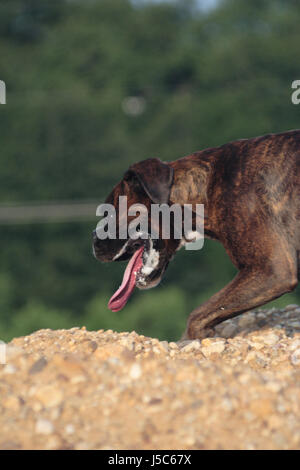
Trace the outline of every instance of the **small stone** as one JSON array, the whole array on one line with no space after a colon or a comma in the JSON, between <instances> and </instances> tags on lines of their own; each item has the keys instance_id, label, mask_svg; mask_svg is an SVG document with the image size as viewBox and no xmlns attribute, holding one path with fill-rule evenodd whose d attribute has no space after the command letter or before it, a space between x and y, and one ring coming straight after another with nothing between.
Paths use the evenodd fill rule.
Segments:
<instances>
[{"instance_id":1,"label":"small stone","mask_svg":"<svg viewBox=\"0 0 300 470\"><path fill-rule=\"evenodd\" d=\"M279 337L276 335L272 333L269 334L263 337L263 339L264 343L270 346L274 345L275 344L279 341Z\"/></svg>"},{"instance_id":2,"label":"small stone","mask_svg":"<svg viewBox=\"0 0 300 470\"><path fill-rule=\"evenodd\" d=\"M217 354L221 354L225 349L225 342L223 341L215 341L210 344L206 345L207 346L202 347L202 352L206 358L207 357L210 356L210 355L215 353Z\"/></svg>"},{"instance_id":3,"label":"small stone","mask_svg":"<svg viewBox=\"0 0 300 470\"><path fill-rule=\"evenodd\" d=\"M124 346L130 351L134 351L135 344L133 340L131 338L125 337L126 338L121 338L120 343L120 344Z\"/></svg>"},{"instance_id":4,"label":"small stone","mask_svg":"<svg viewBox=\"0 0 300 470\"><path fill-rule=\"evenodd\" d=\"M273 435L273 441L274 441L277 448L282 449L286 444L286 439L284 435L282 433L278 432Z\"/></svg>"},{"instance_id":5,"label":"small stone","mask_svg":"<svg viewBox=\"0 0 300 470\"><path fill-rule=\"evenodd\" d=\"M266 367L268 365L269 361L269 359L264 355L260 353L257 353L256 356L255 360L258 365L262 367Z\"/></svg>"},{"instance_id":6,"label":"small stone","mask_svg":"<svg viewBox=\"0 0 300 470\"><path fill-rule=\"evenodd\" d=\"M255 359L256 357L256 352L254 351L250 351L245 358L245 363L247 363Z\"/></svg>"},{"instance_id":7,"label":"small stone","mask_svg":"<svg viewBox=\"0 0 300 470\"><path fill-rule=\"evenodd\" d=\"M49 414L49 418L53 421L55 421L60 417L61 413L61 408L59 407L56 407L52 408Z\"/></svg>"},{"instance_id":8,"label":"small stone","mask_svg":"<svg viewBox=\"0 0 300 470\"><path fill-rule=\"evenodd\" d=\"M72 424L68 424L65 426L65 430L66 434L70 434L68 435L74 434L75 430L74 426Z\"/></svg>"},{"instance_id":9,"label":"small stone","mask_svg":"<svg viewBox=\"0 0 300 470\"><path fill-rule=\"evenodd\" d=\"M6 374L12 374L16 373L17 369L14 365L10 364L6 364L3 370L3 372Z\"/></svg>"},{"instance_id":10,"label":"small stone","mask_svg":"<svg viewBox=\"0 0 300 470\"><path fill-rule=\"evenodd\" d=\"M208 338L204 338L201 343L203 347L204 346L210 346L212 343L212 339Z\"/></svg>"},{"instance_id":11,"label":"small stone","mask_svg":"<svg viewBox=\"0 0 300 470\"><path fill-rule=\"evenodd\" d=\"M161 341L159 344L159 346L163 352L168 352L169 350L169 345L167 341Z\"/></svg>"},{"instance_id":12,"label":"small stone","mask_svg":"<svg viewBox=\"0 0 300 470\"><path fill-rule=\"evenodd\" d=\"M183 347L181 350L183 352L190 352L200 350L201 346L201 344L199 340L194 340L185 345Z\"/></svg>"},{"instance_id":13,"label":"small stone","mask_svg":"<svg viewBox=\"0 0 300 470\"><path fill-rule=\"evenodd\" d=\"M300 348L298 349L296 349L293 353L290 358L292 364L295 365L300 365Z\"/></svg>"},{"instance_id":14,"label":"small stone","mask_svg":"<svg viewBox=\"0 0 300 470\"><path fill-rule=\"evenodd\" d=\"M20 400L15 396L11 395L2 401L3 406L8 409L16 412L17 411L19 410L20 406Z\"/></svg>"},{"instance_id":15,"label":"small stone","mask_svg":"<svg viewBox=\"0 0 300 470\"><path fill-rule=\"evenodd\" d=\"M127 362L133 361L135 358L135 354L134 352L129 350L129 349L126 348L122 351L121 356L122 360L126 361Z\"/></svg>"},{"instance_id":16,"label":"small stone","mask_svg":"<svg viewBox=\"0 0 300 470\"><path fill-rule=\"evenodd\" d=\"M40 372L45 368L48 363L46 359L43 357L40 358L40 359L35 362L29 370L29 373L30 375L35 374Z\"/></svg>"},{"instance_id":17,"label":"small stone","mask_svg":"<svg viewBox=\"0 0 300 470\"><path fill-rule=\"evenodd\" d=\"M162 399L160 398L151 398L148 402L148 403L150 406L157 405L161 404L162 403Z\"/></svg>"},{"instance_id":18,"label":"small stone","mask_svg":"<svg viewBox=\"0 0 300 470\"><path fill-rule=\"evenodd\" d=\"M242 328L249 326L255 322L255 315L251 312L247 313L246 313L241 316L238 321L238 325Z\"/></svg>"},{"instance_id":19,"label":"small stone","mask_svg":"<svg viewBox=\"0 0 300 470\"><path fill-rule=\"evenodd\" d=\"M265 386L266 386L267 389L275 393L277 393L281 390L283 386L280 382L276 381L269 381L271 382L267 382Z\"/></svg>"},{"instance_id":20,"label":"small stone","mask_svg":"<svg viewBox=\"0 0 300 470\"><path fill-rule=\"evenodd\" d=\"M290 311L297 309L299 306L296 304L291 304L287 306L286 306L284 310L287 312Z\"/></svg>"},{"instance_id":21,"label":"small stone","mask_svg":"<svg viewBox=\"0 0 300 470\"><path fill-rule=\"evenodd\" d=\"M59 405L62 401L63 397L63 395L62 391L58 388L54 386L50 385L46 385L41 387L37 389L34 395L36 399L40 401L45 407L51 407Z\"/></svg>"},{"instance_id":22,"label":"small stone","mask_svg":"<svg viewBox=\"0 0 300 470\"><path fill-rule=\"evenodd\" d=\"M231 337L236 332L237 328L235 324L233 323L228 323L223 329L220 334L224 337L227 338Z\"/></svg>"},{"instance_id":23,"label":"small stone","mask_svg":"<svg viewBox=\"0 0 300 470\"><path fill-rule=\"evenodd\" d=\"M98 347L98 345L96 341L90 341L89 343L89 347L93 353Z\"/></svg>"},{"instance_id":24,"label":"small stone","mask_svg":"<svg viewBox=\"0 0 300 470\"><path fill-rule=\"evenodd\" d=\"M86 381L86 376L85 376L81 374L82 375L77 375L72 377L70 380L70 381L72 384L76 384L81 383ZM112 359L116 359L114 358L110 358L110 360Z\"/></svg>"},{"instance_id":25,"label":"small stone","mask_svg":"<svg viewBox=\"0 0 300 470\"><path fill-rule=\"evenodd\" d=\"M137 343L139 344L135 345L135 352L138 353L142 351L143 349L143 345L141 343Z\"/></svg>"},{"instance_id":26,"label":"small stone","mask_svg":"<svg viewBox=\"0 0 300 470\"><path fill-rule=\"evenodd\" d=\"M300 328L300 321L290 321L289 324L289 326L297 330L299 330Z\"/></svg>"},{"instance_id":27,"label":"small stone","mask_svg":"<svg viewBox=\"0 0 300 470\"><path fill-rule=\"evenodd\" d=\"M245 373L241 374L239 377L239 381L243 384L245 385L246 384L250 381L251 377L249 374Z\"/></svg>"},{"instance_id":28,"label":"small stone","mask_svg":"<svg viewBox=\"0 0 300 470\"><path fill-rule=\"evenodd\" d=\"M249 343L252 348L256 350L259 350L263 348L265 346L262 343L250 341Z\"/></svg>"},{"instance_id":29,"label":"small stone","mask_svg":"<svg viewBox=\"0 0 300 470\"><path fill-rule=\"evenodd\" d=\"M277 312L277 308L275 307L273 307L267 311L269 312L267 313L272 314Z\"/></svg>"},{"instance_id":30,"label":"small stone","mask_svg":"<svg viewBox=\"0 0 300 470\"><path fill-rule=\"evenodd\" d=\"M22 348L15 346L9 344L9 345L6 346L6 360L8 361L13 359L18 356L22 354L24 354L24 350Z\"/></svg>"},{"instance_id":31,"label":"small stone","mask_svg":"<svg viewBox=\"0 0 300 470\"><path fill-rule=\"evenodd\" d=\"M131 379L136 380L140 377L142 373L141 366L137 363L136 363L132 365L129 371L129 375Z\"/></svg>"},{"instance_id":32,"label":"small stone","mask_svg":"<svg viewBox=\"0 0 300 470\"><path fill-rule=\"evenodd\" d=\"M148 395L144 395L142 398L142 401L145 403L149 403L151 399L152 398Z\"/></svg>"},{"instance_id":33,"label":"small stone","mask_svg":"<svg viewBox=\"0 0 300 470\"><path fill-rule=\"evenodd\" d=\"M297 339L291 343L289 347L289 350L293 351L299 348L300 348L300 339Z\"/></svg>"},{"instance_id":34,"label":"small stone","mask_svg":"<svg viewBox=\"0 0 300 470\"><path fill-rule=\"evenodd\" d=\"M250 403L250 411L260 418L265 418L269 416L273 411L273 407L271 401L268 399L257 399Z\"/></svg>"},{"instance_id":35,"label":"small stone","mask_svg":"<svg viewBox=\"0 0 300 470\"><path fill-rule=\"evenodd\" d=\"M184 341L179 341L177 344L180 349L181 349L190 343L192 340L182 340Z\"/></svg>"},{"instance_id":36,"label":"small stone","mask_svg":"<svg viewBox=\"0 0 300 470\"><path fill-rule=\"evenodd\" d=\"M251 335L251 339L255 342L258 342L262 344L264 340L264 336L262 335Z\"/></svg>"},{"instance_id":37,"label":"small stone","mask_svg":"<svg viewBox=\"0 0 300 470\"><path fill-rule=\"evenodd\" d=\"M232 411L233 409L233 404L232 400L228 399L229 398L224 398L221 403L223 408L227 411Z\"/></svg>"},{"instance_id":38,"label":"small stone","mask_svg":"<svg viewBox=\"0 0 300 470\"><path fill-rule=\"evenodd\" d=\"M195 445L196 440L195 439L193 436L189 436L185 438L184 442L187 447L193 447L191 446Z\"/></svg>"},{"instance_id":39,"label":"small stone","mask_svg":"<svg viewBox=\"0 0 300 470\"><path fill-rule=\"evenodd\" d=\"M169 344L169 348L174 350L177 349L178 350L179 349L177 344L174 342L170 342Z\"/></svg>"},{"instance_id":40,"label":"small stone","mask_svg":"<svg viewBox=\"0 0 300 470\"><path fill-rule=\"evenodd\" d=\"M51 421L44 419L40 419L36 422L35 431L37 434L41 434L48 435L53 433L54 429L54 427Z\"/></svg>"}]
</instances>

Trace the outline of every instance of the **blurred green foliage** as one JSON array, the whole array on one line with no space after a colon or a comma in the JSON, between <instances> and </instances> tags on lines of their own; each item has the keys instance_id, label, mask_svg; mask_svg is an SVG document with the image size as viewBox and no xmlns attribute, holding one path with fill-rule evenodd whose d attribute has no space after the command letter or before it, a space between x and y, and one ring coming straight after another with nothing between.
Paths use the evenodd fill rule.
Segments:
<instances>
[{"instance_id":1,"label":"blurred green foliage","mask_svg":"<svg viewBox=\"0 0 300 470\"><path fill-rule=\"evenodd\" d=\"M300 108L291 104L291 82L299 77L300 8L297 0L222 0L216 9L208 12L197 11L195 2L189 1L134 5L128 0L68 1L62 0L2 0L0 6L0 78L7 84L7 105L0 107L1 152L0 157L0 203L19 202L95 199L101 202L131 163L153 156L166 160L172 160L205 147L218 145L235 139L298 128ZM161 285L150 292L136 292L124 311L112 314L105 305L122 278L121 263L102 265L93 258L91 251L91 232L98 220L91 222L0 226L0 338L7 340L13 336L26 334L38 328L59 328L85 324L90 329L134 330L163 339L175 339L181 335L189 311L224 286L236 273L221 245L207 240L201 252L180 251L170 266ZM146 108L138 116L124 112L124 100L131 95L142 99ZM299 301L299 290L276 301L279 306Z\"/></svg>"}]
</instances>

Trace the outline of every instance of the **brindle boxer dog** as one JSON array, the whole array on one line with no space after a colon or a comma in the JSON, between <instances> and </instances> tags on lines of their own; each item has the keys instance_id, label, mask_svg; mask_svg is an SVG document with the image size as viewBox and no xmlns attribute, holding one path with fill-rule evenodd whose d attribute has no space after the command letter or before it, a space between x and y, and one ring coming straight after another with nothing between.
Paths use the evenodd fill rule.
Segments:
<instances>
[{"instance_id":1,"label":"brindle boxer dog","mask_svg":"<svg viewBox=\"0 0 300 470\"><path fill-rule=\"evenodd\" d=\"M132 165L106 200L118 209L118 197L125 194L128 198L128 205L139 202L150 208L150 203L204 204L205 214L204 232L207 237L221 242L239 272L229 284L190 314L183 339L203 338L211 333L211 327L225 320L259 306L295 289L300 273L300 129L278 134L271 134L260 137L235 141L221 146L200 151L168 163L152 158ZM109 305L112 310L119 310L127 301L126 297L135 285L142 289L157 286L169 262L185 240L150 240L99 240L94 232L94 251L96 258L102 261L120 261L130 259L125 285ZM133 266L137 273L132 274Z\"/></svg>"}]
</instances>

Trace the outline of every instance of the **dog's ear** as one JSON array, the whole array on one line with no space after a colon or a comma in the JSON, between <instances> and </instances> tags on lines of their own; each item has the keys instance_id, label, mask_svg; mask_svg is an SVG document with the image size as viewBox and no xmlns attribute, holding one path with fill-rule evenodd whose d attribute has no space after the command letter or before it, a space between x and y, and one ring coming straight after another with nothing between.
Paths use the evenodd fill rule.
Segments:
<instances>
[{"instance_id":1,"label":"dog's ear","mask_svg":"<svg viewBox=\"0 0 300 470\"><path fill-rule=\"evenodd\" d=\"M131 165L125 175L124 179L128 181L134 175L137 179L147 194L154 203L162 204L163 203L168 203L170 195L170 192L173 181L174 170L167 164L156 158L151 158Z\"/></svg>"}]
</instances>

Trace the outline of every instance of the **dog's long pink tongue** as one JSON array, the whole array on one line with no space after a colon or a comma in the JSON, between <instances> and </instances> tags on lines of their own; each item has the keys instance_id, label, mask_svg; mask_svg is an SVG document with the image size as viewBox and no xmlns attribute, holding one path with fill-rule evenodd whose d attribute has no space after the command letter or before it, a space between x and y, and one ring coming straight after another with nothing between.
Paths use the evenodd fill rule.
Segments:
<instances>
[{"instance_id":1,"label":"dog's long pink tongue","mask_svg":"<svg viewBox=\"0 0 300 470\"><path fill-rule=\"evenodd\" d=\"M126 304L135 286L136 277L136 273L141 267L143 263L142 258L144 247L140 247L134 254L131 258L125 270L121 286L119 288L111 298L108 304L108 308L114 311L118 311L122 309Z\"/></svg>"}]
</instances>

